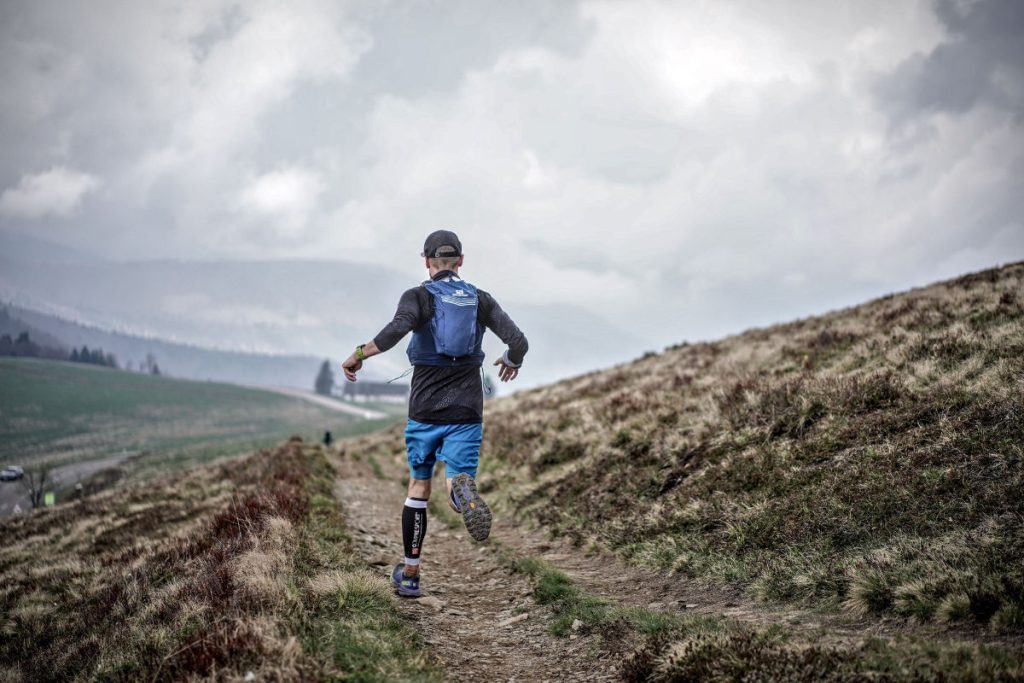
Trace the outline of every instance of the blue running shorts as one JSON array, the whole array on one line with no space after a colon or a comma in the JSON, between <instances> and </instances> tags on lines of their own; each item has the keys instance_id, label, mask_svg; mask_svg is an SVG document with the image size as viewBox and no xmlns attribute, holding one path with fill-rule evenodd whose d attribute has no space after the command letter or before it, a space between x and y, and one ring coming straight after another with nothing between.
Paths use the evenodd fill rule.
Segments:
<instances>
[{"instance_id":1,"label":"blue running shorts","mask_svg":"<svg viewBox=\"0 0 1024 683\"><path fill-rule=\"evenodd\" d=\"M432 478L435 464L439 460L444 462L446 467L445 477L450 478L460 473L466 473L475 479L478 463L483 431L483 423L459 424L426 424L409 418L405 432L408 461L412 478L418 480L428 480Z\"/></svg>"}]
</instances>

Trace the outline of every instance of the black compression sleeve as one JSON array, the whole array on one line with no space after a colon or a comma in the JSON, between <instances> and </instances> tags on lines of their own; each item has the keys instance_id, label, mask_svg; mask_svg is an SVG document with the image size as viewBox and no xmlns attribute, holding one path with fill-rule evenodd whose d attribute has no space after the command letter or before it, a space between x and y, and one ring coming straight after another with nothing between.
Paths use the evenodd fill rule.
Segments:
<instances>
[{"instance_id":1,"label":"black compression sleeve","mask_svg":"<svg viewBox=\"0 0 1024 683\"><path fill-rule=\"evenodd\" d=\"M418 564L427 527L426 500L415 498L407 498L402 515L403 540L406 564Z\"/></svg>"}]
</instances>

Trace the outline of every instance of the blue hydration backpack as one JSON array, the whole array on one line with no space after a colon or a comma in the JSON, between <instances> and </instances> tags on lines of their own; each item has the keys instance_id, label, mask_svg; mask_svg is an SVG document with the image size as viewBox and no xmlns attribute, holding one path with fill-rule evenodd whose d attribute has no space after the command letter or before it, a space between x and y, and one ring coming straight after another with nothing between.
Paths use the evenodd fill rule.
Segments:
<instances>
[{"instance_id":1,"label":"blue hydration backpack","mask_svg":"<svg viewBox=\"0 0 1024 683\"><path fill-rule=\"evenodd\" d=\"M481 364L483 359L481 344L483 334L477 322L478 296L476 286L453 276L444 280L426 282L424 286L433 297L434 313L429 325L415 331L407 352L412 365L458 365Z\"/></svg>"}]
</instances>

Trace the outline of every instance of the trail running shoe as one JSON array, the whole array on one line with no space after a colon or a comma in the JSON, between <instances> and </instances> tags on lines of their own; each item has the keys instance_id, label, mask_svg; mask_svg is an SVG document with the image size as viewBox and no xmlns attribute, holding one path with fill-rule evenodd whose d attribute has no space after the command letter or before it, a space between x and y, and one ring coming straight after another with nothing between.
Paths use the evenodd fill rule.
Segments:
<instances>
[{"instance_id":1,"label":"trail running shoe","mask_svg":"<svg viewBox=\"0 0 1024 683\"><path fill-rule=\"evenodd\" d=\"M458 508L462 511L464 522L468 532L475 541L483 541L489 536L492 519L491 513L487 505L479 496L474 479L465 473L458 473L452 480L452 492Z\"/></svg>"},{"instance_id":2,"label":"trail running shoe","mask_svg":"<svg viewBox=\"0 0 1024 683\"><path fill-rule=\"evenodd\" d=\"M404 573L405 564L399 563L394 569L391 574L392 582L398 594L404 597L420 597L421 595L419 574L413 577L406 576Z\"/></svg>"}]
</instances>

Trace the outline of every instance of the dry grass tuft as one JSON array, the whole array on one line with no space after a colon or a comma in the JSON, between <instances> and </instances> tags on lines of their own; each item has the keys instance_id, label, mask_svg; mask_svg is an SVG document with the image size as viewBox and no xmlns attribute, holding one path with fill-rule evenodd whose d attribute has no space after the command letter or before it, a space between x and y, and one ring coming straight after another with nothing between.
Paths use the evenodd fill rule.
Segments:
<instances>
[{"instance_id":1,"label":"dry grass tuft","mask_svg":"<svg viewBox=\"0 0 1024 683\"><path fill-rule=\"evenodd\" d=\"M293 524L283 517L271 517L265 521L265 532L263 536L253 534L250 539L251 548L241 554L234 560L232 571L239 590L250 599L266 605L281 604L288 591L288 579L290 575L291 561L288 549L294 538Z\"/></svg>"},{"instance_id":2,"label":"dry grass tuft","mask_svg":"<svg viewBox=\"0 0 1024 683\"><path fill-rule=\"evenodd\" d=\"M902 644L902 649L874 639L866 639L855 649L841 649L822 644L782 638L767 632L745 627L720 625L716 628L698 628L679 639L667 637L651 639L628 658L621 672L623 680L647 683L663 683L679 681L699 681L711 683L730 683L734 681L777 681L843 683L866 683L880 681L926 682L931 681L964 682L1015 681L1024 676L1024 667L993 654L983 647L959 644L940 652L911 643Z\"/></svg>"},{"instance_id":3,"label":"dry grass tuft","mask_svg":"<svg viewBox=\"0 0 1024 683\"><path fill-rule=\"evenodd\" d=\"M310 589L314 595L323 598L335 598L340 606L352 606L365 601L390 601L394 592L382 575L367 570L355 571L344 571L334 570L315 575L309 581Z\"/></svg>"}]
</instances>

